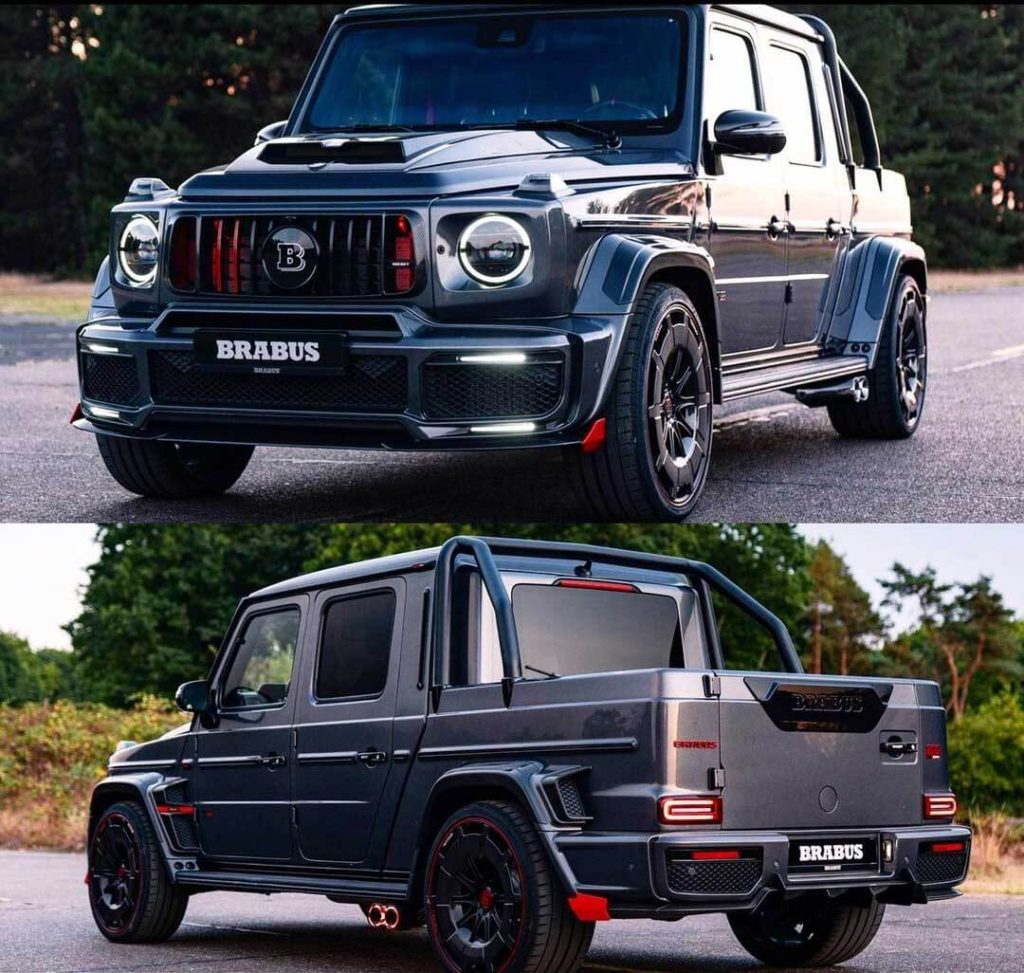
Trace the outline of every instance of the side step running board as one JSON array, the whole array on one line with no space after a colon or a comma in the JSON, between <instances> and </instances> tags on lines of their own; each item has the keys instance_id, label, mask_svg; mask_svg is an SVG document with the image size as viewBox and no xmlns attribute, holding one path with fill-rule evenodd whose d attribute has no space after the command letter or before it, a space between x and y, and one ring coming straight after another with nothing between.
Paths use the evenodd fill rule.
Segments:
<instances>
[{"instance_id":1,"label":"side step running board","mask_svg":"<svg viewBox=\"0 0 1024 973\"><path fill-rule=\"evenodd\" d=\"M867 373L867 358L849 356L809 360L742 371L724 372L722 379L722 398L724 402L773 391L784 390L791 391L809 389L815 386L836 382L844 378L850 378Z\"/></svg>"},{"instance_id":2,"label":"side step running board","mask_svg":"<svg viewBox=\"0 0 1024 973\"><path fill-rule=\"evenodd\" d=\"M408 883L400 882L353 880L305 875L246 873L230 871L189 871L177 871L174 876L176 884L194 887L262 893L273 892L296 892L331 895L354 902L404 901L409 892Z\"/></svg>"}]
</instances>

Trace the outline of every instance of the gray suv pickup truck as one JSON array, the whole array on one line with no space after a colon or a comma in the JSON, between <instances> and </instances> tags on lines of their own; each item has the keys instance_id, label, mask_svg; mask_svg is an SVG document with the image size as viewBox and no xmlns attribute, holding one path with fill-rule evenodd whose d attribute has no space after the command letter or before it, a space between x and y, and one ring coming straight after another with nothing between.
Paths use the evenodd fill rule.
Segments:
<instances>
[{"instance_id":1,"label":"gray suv pickup truck","mask_svg":"<svg viewBox=\"0 0 1024 973\"><path fill-rule=\"evenodd\" d=\"M586 546L460 537L438 548L341 567L274 585L242 600L208 680L183 684L176 698L192 722L158 740L117 750L91 799L88 840L90 903L100 932L115 942L154 941L175 933L192 893L208 890L311 893L362 906L372 926L395 931L423 923L448 970L565 973L579 968L598 921L725 913L742 946L768 964L828 966L851 958L871 943L888 905L911 906L954 896L967 871L971 832L953 823L957 803L947 783L945 714L937 685L927 681L805 675L788 633L777 617L713 568L704 563ZM754 618L779 653L776 673L731 671L718 631L713 593Z\"/></svg>"}]
</instances>

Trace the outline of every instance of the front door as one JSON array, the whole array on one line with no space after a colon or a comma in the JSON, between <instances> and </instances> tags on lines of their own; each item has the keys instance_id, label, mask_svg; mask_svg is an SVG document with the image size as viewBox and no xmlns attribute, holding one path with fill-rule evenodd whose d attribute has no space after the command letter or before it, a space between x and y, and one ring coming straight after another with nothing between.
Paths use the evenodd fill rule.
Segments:
<instances>
[{"instance_id":1,"label":"front door","mask_svg":"<svg viewBox=\"0 0 1024 973\"><path fill-rule=\"evenodd\" d=\"M297 856L302 862L365 866L378 817L378 807L393 764L393 727L396 702L406 585L400 578L385 581L331 590L318 594L314 606L317 651L305 653L310 661L303 667L302 684L305 690L298 707L295 746L294 803L298 842Z\"/></svg>"},{"instance_id":2,"label":"front door","mask_svg":"<svg viewBox=\"0 0 1024 973\"><path fill-rule=\"evenodd\" d=\"M304 598L253 607L240 621L224 665L214 678L218 725L198 731L196 757L197 819L202 853L213 858L257 860L289 860L292 855L289 754L293 708L292 674L302 623Z\"/></svg>"},{"instance_id":3,"label":"front door","mask_svg":"<svg viewBox=\"0 0 1024 973\"><path fill-rule=\"evenodd\" d=\"M847 228L851 197L848 178L838 154L838 144L818 46L782 39L772 41L766 46L768 111L782 119L788 142L781 156L785 171L789 227L787 272L788 290L783 343L790 347L812 342L818 337L825 304Z\"/></svg>"},{"instance_id":4,"label":"front door","mask_svg":"<svg viewBox=\"0 0 1024 973\"><path fill-rule=\"evenodd\" d=\"M724 355L774 350L780 342L786 299L786 256L785 167L776 157L726 156L721 157L722 175L709 177L711 230L710 250L715 261L716 287L719 299L719 332ZM741 23L724 18L711 30L711 49L705 81L704 117L710 133L720 113L734 109L765 110L753 39Z\"/></svg>"}]
</instances>

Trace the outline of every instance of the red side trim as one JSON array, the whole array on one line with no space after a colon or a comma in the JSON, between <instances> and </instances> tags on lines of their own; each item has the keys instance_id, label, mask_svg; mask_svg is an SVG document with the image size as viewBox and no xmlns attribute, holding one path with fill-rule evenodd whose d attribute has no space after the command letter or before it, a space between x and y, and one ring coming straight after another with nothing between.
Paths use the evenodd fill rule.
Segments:
<instances>
[{"instance_id":1,"label":"red side trim","mask_svg":"<svg viewBox=\"0 0 1024 973\"><path fill-rule=\"evenodd\" d=\"M176 815L195 816L195 807L192 805L168 805L160 804L156 806L157 812L162 815Z\"/></svg>"},{"instance_id":2,"label":"red side trim","mask_svg":"<svg viewBox=\"0 0 1024 973\"><path fill-rule=\"evenodd\" d=\"M587 454L595 453L603 447L605 443L607 434L607 420L604 418L600 418L593 423L583 439L581 446L583 452Z\"/></svg>"},{"instance_id":3,"label":"red side trim","mask_svg":"<svg viewBox=\"0 0 1024 973\"><path fill-rule=\"evenodd\" d=\"M240 276L240 267L239 252L241 220L235 218L231 241L228 253L229 257L228 274L228 292L232 294L238 294L240 290L239 282Z\"/></svg>"},{"instance_id":4,"label":"red side trim","mask_svg":"<svg viewBox=\"0 0 1024 973\"><path fill-rule=\"evenodd\" d=\"M556 586L569 588L621 592L628 593L636 593L639 589L630 584L606 581L582 579L561 579L556 582Z\"/></svg>"},{"instance_id":5,"label":"red side trim","mask_svg":"<svg viewBox=\"0 0 1024 973\"><path fill-rule=\"evenodd\" d=\"M224 220L219 218L214 220L215 236L212 252L212 278L214 291L219 293L223 292L223 276L222 257Z\"/></svg>"},{"instance_id":6,"label":"red side trim","mask_svg":"<svg viewBox=\"0 0 1024 973\"><path fill-rule=\"evenodd\" d=\"M740 859L740 852L737 850L710 850L706 851L694 851L692 854L692 860L697 861L713 861L736 860Z\"/></svg>"},{"instance_id":7,"label":"red side trim","mask_svg":"<svg viewBox=\"0 0 1024 973\"><path fill-rule=\"evenodd\" d=\"M608 908L608 900L603 897L584 894L578 894L568 899L568 904L577 919L582 922L597 922L610 921L611 917Z\"/></svg>"}]
</instances>

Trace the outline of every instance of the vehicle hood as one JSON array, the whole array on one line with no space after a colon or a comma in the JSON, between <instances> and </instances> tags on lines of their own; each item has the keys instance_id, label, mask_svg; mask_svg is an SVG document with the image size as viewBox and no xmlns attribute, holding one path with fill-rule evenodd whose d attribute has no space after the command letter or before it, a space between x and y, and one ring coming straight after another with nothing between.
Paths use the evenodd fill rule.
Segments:
<instances>
[{"instance_id":1,"label":"vehicle hood","mask_svg":"<svg viewBox=\"0 0 1024 973\"><path fill-rule=\"evenodd\" d=\"M252 148L233 162L195 175L180 186L180 196L187 201L228 198L269 200L308 196L376 198L429 198L449 194L482 193L515 189L525 176L536 173L556 174L569 183L591 180L673 178L692 174L692 167L680 152L662 147L624 147L612 151L576 134L524 131L488 130L468 132L435 132L393 136L307 137L274 140ZM328 145L339 154L330 161L315 161ZM343 154L348 149L356 149L358 153Z\"/></svg>"}]
</instances>

